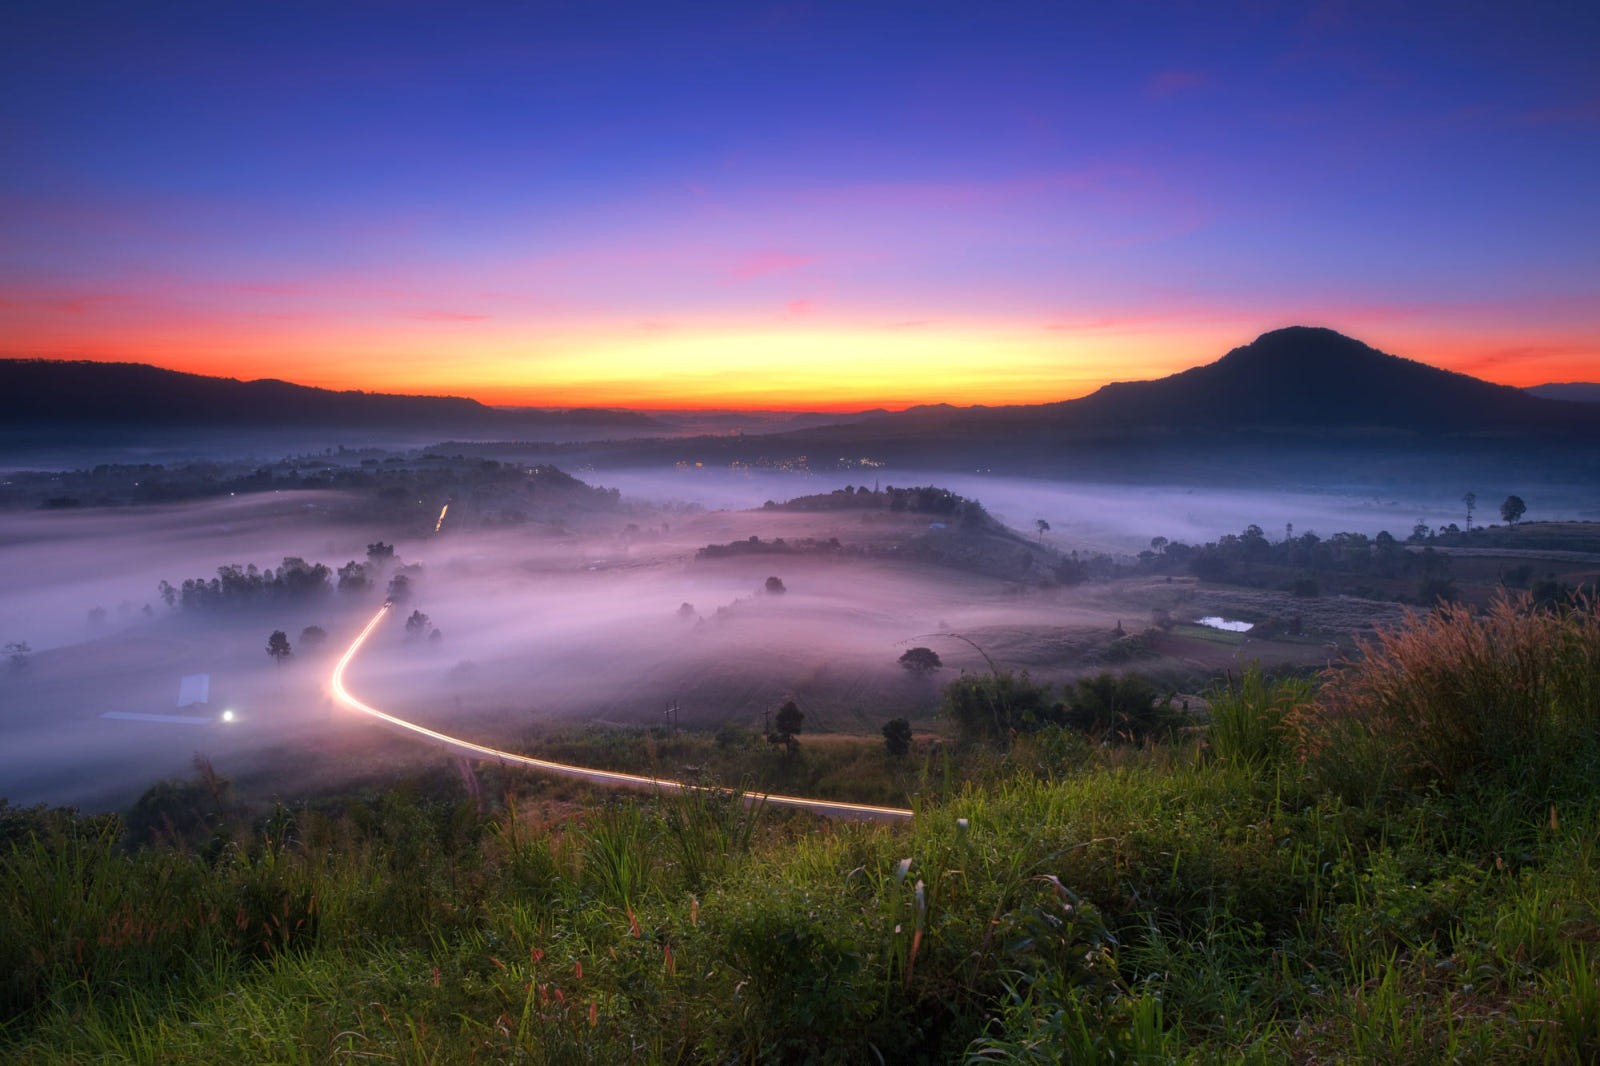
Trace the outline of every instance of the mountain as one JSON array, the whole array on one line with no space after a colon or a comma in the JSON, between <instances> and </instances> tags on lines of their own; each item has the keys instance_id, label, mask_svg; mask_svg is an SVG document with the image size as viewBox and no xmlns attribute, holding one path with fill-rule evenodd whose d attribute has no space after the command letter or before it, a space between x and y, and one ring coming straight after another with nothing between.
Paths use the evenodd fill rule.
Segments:
<instances>
[{"instance_id":1,"label":"mountain","mask_svg":"<svg viewBox=\"0 0 1600 1066\"><path fill-rule=\"evenodd\" d=\"M401 426L420 429L468 429L512 433L553 425L611 425L631 429L648 428L654 421L640 413L586 410L558 413L524 409L494 409L471 399L327 390L270 379L243 381L178 372L142 364L0 359L0 424L9 427L91 427L98 429L267 428L355 428Z\"/></svg>"},{"instance_id":2,"label":"mountain","mask_svg":"<svg viewBox=\"0 0 1600 1066\"><path fill-rule=\"evenodd\" d=\"M1178 427L1190 430L1362 431L1384 430L1418 434L1468 434L1574 426L1592 417L1592 412L1383 352L1328 328L1296 326L1265 333L1249 344L1234 349L1215 362L1152 381L1113 383L1082 399L1051 406L1067 424L1084 429L1146 429Z\"/></svg>"},{"instance_id":3,"label":"mountain","mask_svg":"<svg viewBox=\"0 0 1600 1066\"><path fill-rule=\"evenodd\" d=\"M581 461L603 468L688 460L713 467L735 462L760 467L890 471L959 472L1160 483L1269 485L1492 483L1520 484L1529 469L1589 484L1600 460L1600 421L1591 405L1550 400L1383 352L1329 329L1298 326L1269 332L1213 362L1156 380L1114 383L1080 399L1032 405L985 407L924 406L853 422L758 435L687 437L668 442L621 442L584 447ZM538 461L573 461L571 454L551 455Z\"/></svg>"},{"instance_id":4,"label":"mountain","mask_svg":"<svg viewBox=\"0 0 1600 1066\"><path fill-rule=\"evenodd\" d=\"M1585 403L1600 403L1600 383L1586 382L1570 382L1568 383L1548 383L1526 388L1524 391L1543 399Z\"/></svg>"},{"instance_id":5,"label":"mountain","mask_svg":"<svg viewBox=\"0 0 1600 1066\"><path fill-rule=\"evenodd\" d=\"M1075 439L1121 439L1177 436L1214 438L1264 434L1296 436L1342 434L1483 436L1513 433L1591 432L1597 427L1592 407L1548 399L1383 352L1330 329L1296 326L1270 332L1210 363L1156 380L1111 383L1080 399L1037 405L984 408L918 408L882 420L926 431L991 433L999 429Z\"/></svg>"}]
</instances>

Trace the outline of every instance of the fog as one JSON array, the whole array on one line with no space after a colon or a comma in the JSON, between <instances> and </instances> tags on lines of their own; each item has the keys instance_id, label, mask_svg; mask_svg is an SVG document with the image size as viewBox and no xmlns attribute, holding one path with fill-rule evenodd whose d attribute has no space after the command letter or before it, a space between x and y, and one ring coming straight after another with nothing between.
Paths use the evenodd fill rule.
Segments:
<instances>
[{"instance_id":1,"label":"fog","mask_svg":"<svg viewBox=\"0 0 1600 1066\"><path fill-rule=\"evenodd\" d=\"M1269 486L1255 489L1058 481L952 471L902 471L875 469L834 472L785 471L754 468L691 468L666 472L641 469L608 470L584 476L638 498L688 501L711 509L743 509L853 485L936 485L981 502L990 513L1016 530L1032 533L1040 519L1050 524L1050 541L1065 549L1131 554L1147 547L1154 536L1200 544L1255 524L1276 537L1291 523L1298 533L1313 531L1324 537L1340 531L1373 535L1385 529L1403 539L1419 520L1436 527L1465 521L1460 491L1424 483L1381 489L1355 481L1312 491ZM1514 491L1538 496L1521 483L1500 490L1494 486L1479 487L1477 522L1492 521L1499 500ZM1542 519L1581 518L1563 485L1557 510L1544 509Z\"/></svg>"},{"instance_id":2,"label":"fog","mask_svg":"<svg viewBox=\"0 0 1600 1066\"><path fill-rule=\"evenodd\" d=\"M125 806L159 776L187 776L196 753L211 757L221 773L290 773L315 757L353 776L396 745L387 727L334 707L327 685L334 660L383 601L387 579L405 565L411 586L345 678L353 693L382 709L474 740L513 745L538 728L577 722L660 723L670 705L684 727L764 729L765 716L790 697L804 708L807 732L872 732L896 714L928 721L941 684L963 669L985 669L976 644L1002 664L1061 679L1058 650L1079 628L1103 634L1148 609L1096 584L1045 589L896 556L897 545L934 527L927 515L763 510L761 504L850 486L939 484L976 500L1031 541L1061 551L1135 553L1156 536L1201 543L1255 522L1276 538L1283 529L1407 533L1418 518L1441 525L1457 518L1428 493L1230 491L1057 482L967 474L694 470L579 472L593 484L621 489L623 504L572 519L490 529L466 519L397 528L363 515L361 498L328 491L268 493L173 506L0 512L0 643L26 643L22 664L0 669L0 798L112 808ZM380 540L394 544L398 559L363 591L221 611L168 606L156 590L236 563L275 569L287 555L339 568ZM696 558L698 548L751 539L795 545L839 539L841 549ZM933 678L910 675L896 659L916 644L937 649L947 667ZM212 698L201 707L176 707L182 677L208 674ZM295 654L279 666L265 652L271 631L286 632ZM310 625L328 632L323 648L307 647L301 633Z\"/></svg>"}]
</instances>

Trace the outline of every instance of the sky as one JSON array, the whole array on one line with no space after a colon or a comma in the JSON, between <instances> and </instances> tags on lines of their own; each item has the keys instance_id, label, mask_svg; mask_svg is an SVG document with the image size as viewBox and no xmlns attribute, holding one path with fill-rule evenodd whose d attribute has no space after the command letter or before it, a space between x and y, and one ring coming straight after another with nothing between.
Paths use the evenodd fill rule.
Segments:
<instances>
[{"instance_id":1,"label":"sky","mask_svg":"<svg viewBox=\"0 0 1600 1066\"><path fill-rule=\"evenodd\" d=\"M23 0L0 9L0 356L132 361L237 378L275 377L330 388L467 395L492 403L556 406L847 408L1054 401L1212 361L1267 330L1297 323L1332 327L1384 350L1510 385L1600 379L1600 5L1589 3L960 2L730 3L99 3Z\"/></svg>"}]
</instances>

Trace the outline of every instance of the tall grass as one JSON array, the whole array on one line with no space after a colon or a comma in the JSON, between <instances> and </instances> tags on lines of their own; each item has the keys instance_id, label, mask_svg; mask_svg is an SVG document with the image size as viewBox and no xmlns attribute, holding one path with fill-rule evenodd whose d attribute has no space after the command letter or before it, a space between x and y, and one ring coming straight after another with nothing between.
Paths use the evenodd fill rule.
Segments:
<instances>
[{"instance_id":1,"label":"tall grass","mask_svg":"<svg viewBox=\"0 0 1600 1066\"><path fill-rule=\"evenodd\" d=\"M1208 694L1211 721L1207 736L1211 752L1220 759L1261 766L1282 764L1293 751L1293 738L1288 730L1294 712L1312 702L1315 692L1315 684L1308 678L1269 678L1258 663L1251 663L1236 683L1230 675L1225 686Z\"/></svg>"},{"instance_id":2,"label":"tall grass","mask_svg":"<svg viewBox=\"0 0 1600 1066\"><path fill-rule=\"evenodd\" d=\"M1503 780L1509 774L1551 774L1594 752L1600 717L1600 614L1588 599L1565 611L1539 610L1525 597L1500 597L1481 615L1465 605L1445 605L1426 615L1408 614L1405 626L1361 645L1361 659L1328 677L1316 702L1296 723L1307 754L1337 768L1352 746L1362 750L1377 781L1393 777L1399 784L1457 790L1491 775Z\"/></svg>"}]
</instances>

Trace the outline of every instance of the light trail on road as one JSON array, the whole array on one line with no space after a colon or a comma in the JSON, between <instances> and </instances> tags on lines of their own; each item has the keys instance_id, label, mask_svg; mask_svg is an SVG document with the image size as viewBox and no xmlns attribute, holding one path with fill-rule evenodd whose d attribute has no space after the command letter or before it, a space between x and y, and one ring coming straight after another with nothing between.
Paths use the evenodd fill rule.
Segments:
<instances>
[{"instance_id":1,"label":"light trail on road","mask_svg":"<svg viewBox=\"0 0 1600 1066\"><path fill-rule=\"evenodd\" d=\"M499 749L446 734L375 708L352 695L344 684L345 672L367 640L387 616L392 604L386 601L355 638L337 662L330 677L330 692L338 704L455 749L553 775L574 778L610 787L675 792L721 792L725 790L671 780L557 763ZM889 820L911 819L914 812L908 809L861 804L768 793L746 793L746 801L805 809L838 817Z\"/></svg>"}]
</instances>

